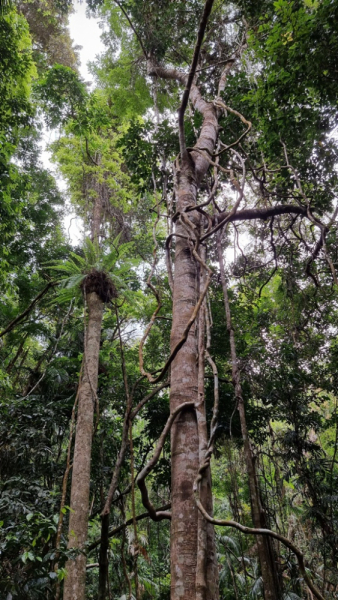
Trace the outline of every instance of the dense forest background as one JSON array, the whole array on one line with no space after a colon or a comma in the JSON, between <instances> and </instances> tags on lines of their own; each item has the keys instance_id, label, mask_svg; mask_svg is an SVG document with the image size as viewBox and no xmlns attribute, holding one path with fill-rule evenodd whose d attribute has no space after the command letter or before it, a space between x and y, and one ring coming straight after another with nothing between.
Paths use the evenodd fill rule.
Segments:
<instances>
[{"instance_id":1,"label":"dense forest background","mask_svg":"<svg viewBox=\"0 0 338 600\"><path fill-rule=\"evenodd\" d=\"M74 7L70 0L0 1L0 407L0 598L6 600L71 599L246 600L334 599L338 592L338 409L337 274L338 158L337 129L338 67L338 2L334 0L206 0L87 0L88 15L100 18L105 51L89 66L96 85L90 86L80 78L78 50L69 36L68 17ZM74 246L64 226L69 205L83 224L83 241ZM54 131L49 148L59 177L42 166L42 140L45 131Z\"/></svg>"}]
</instances>

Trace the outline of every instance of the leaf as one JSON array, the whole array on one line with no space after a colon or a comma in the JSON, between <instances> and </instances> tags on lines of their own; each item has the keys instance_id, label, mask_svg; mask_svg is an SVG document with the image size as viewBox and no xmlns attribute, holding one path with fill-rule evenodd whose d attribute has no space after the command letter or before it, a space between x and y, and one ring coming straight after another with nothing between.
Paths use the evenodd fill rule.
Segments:
<instances>
[{"instance_id":1,"label":"leaf","mask_svg":"<svg viewBox=\"0 0 338 600\"><path fill-rule=\"evenodd\" d=\"M250 591L250 597L255 598L256 598L261 594L263 587L262 577L258 577L254 583Z\"/></svg>"}]
</instances>

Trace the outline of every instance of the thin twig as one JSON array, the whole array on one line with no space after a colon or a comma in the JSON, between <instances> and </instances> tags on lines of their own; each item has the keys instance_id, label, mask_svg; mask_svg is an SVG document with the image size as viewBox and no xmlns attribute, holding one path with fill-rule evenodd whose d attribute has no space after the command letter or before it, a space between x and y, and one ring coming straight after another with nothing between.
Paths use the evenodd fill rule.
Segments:
<instances>
[{"instance_id":1,"label":"thin twig","mask_svg":"<svg viewBox=\"0 0 338 600\"><path fill-rule=\"evenodd\" d=\"M117 5L123 13L127 20L137 39L140 45L143 52L145 58L148 59L148 55L145 49L144 45L131 20L123 6L118 0L114 0Z\"/></svg>"},{"instance_id":2,"label":"thin twig","mask_svg":"<svg viewBox=\"0 0 338 600\"><path fill-rule=\"evenodd\" d=\"M109 538L113 537L122 531L127 527L133 524L133 518L130 519L121 524L113 529L109 531L108 536ZM101 538L99 538L87 546L87 554L94 549L100 544ZM156 509L156 513L159 513L163 511L167 511L171 506L170 502L168 504L161 506ZM151 516L148 511L136 516L136 521L142 520Z\"/></svg>"}]
</instances>

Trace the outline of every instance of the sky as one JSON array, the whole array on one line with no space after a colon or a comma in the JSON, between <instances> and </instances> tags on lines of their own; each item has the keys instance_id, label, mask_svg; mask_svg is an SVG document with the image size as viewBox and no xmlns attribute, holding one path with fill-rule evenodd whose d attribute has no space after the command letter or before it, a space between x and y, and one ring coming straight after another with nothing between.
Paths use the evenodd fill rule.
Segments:
<instances>
[{"instance_id":1,"label":"sky","mask_svg":"<svg viewBox=\"0 0 338 600\"><path fill-rule=\"evenodd\" d=\"M76 45L82 46L80 53L81 66L80 71L82 76L86 82L93 82L93 79L89 72L87 65L88 61L94 61L96 56L104 51L104 46L100 38L102 31L99 25L99 20L86 17L86 3L74 2L74 13L69 16L69 28L71 37Z\"/></svg>"},{"instance_id":2,"label":"sky","mask_svg":"<svg viewBox=\"0 0 338 600\"><path fill-rule=\"evenodd\" d=\"M102 31L99 25L99 19L87 18L86 13L86 4L83 2L74 2L74 11L69 18L69 28L70 34L75 46L80 46L79 52L81 64L80 65L80 74L86 83L92 83L89 89L93 89L93 78L89 71L88 66L88 61L94 61L96 56L103 52L104 46L100 38ZM83 237L83 224L81 219L77 217L74 211L70 211L65 220L65 227L73 244L80 243Z\"/></svg>"},{"instance_id":3,"label":"sky","mask_svg":"<svg viewBox=\"0 0 338 600\"><path fill-rule=\"evenodd\" d=\"M86 17L86 4L75 0L73 5L74 11L69 17L69 28L70 34L75 46L80 46L79 53L81 63L80 66L80 74L86 83L92 83L89 89L93 89L94 83L93 78L88 69L88 62L93 62L98 55L103 52L105 48L101 39L102 30L98 19L90 18ZM64 225L72 244L76 245L81 243L83 238L83 224L82 219L78 218L68 203L68 213L65 218ZM55 166L50 161L50 153L44 149L42 156L44 164L47 168L55 172ZM57 131L45 131L44 138L44 147L59 135ZM229 247L226 251L226 259L231 262L234 260L234 249ZM57 174L57 181L60 189L66 191L66 184ZM240 235L241 242L244 246L249 242ZM236 254L240 251L236 249Z\"/></svg>"},{"instance_id":4,"label":"sky","mask_svg":"<svg viewBox=\"0 0 338 600\"><path fill-rule=\"evenodd\" d=\"M93 89L94 82L86 64L90 61L94 61L96 56L104 51L104 46L100 38L102 31L99 25L99 20L92 18L87 18L86 13L86 5L77 1L74 4L74 13L69 16L69 26L70 34L75 46L81 46L79 52L81 64L80 67L80 73L85 82L92 84L89 89ZM65 229L74 245L82 242L83 232L83 227L82 220L76 216L69 203L67 213L64 221ZM45 130L43 136L43 144L42 159L44 166L56 175L58 186L61 191L66 191L66 185L59 174L55 173L55 166L50 160L50 153L45 147L59 136L59 132Z\"/></svg>"}]
</instances>

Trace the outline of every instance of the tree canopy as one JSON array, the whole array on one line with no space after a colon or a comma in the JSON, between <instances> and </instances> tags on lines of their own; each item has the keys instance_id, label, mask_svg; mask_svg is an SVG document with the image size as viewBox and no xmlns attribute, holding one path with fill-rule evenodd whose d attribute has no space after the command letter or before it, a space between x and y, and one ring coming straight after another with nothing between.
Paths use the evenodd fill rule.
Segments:
<instances>
[{"instance_id":1,"label":"tree canopy","mask_svg":"<svg viewBox=\"0 0 338 600\"><path fill-rule=\"evenodd\" d=\"M68 1L1 2L0 21L0 231L2 240L0 270L0 598L24 600L134 599L143 600L335 599L338 590L337 401L338 378L337 103L338 1L334 0L205 0L87 0L87 15L100 18L105 51L89 64L96 83L91 89L80 76L78 51L68 30L68 15L77 7ZM82 224L82 242L72 242L64 222L69 206ZM55 132L48 148L55 170L45 168L42 157L44 131Z\"/></svg>"}]
</instances>

